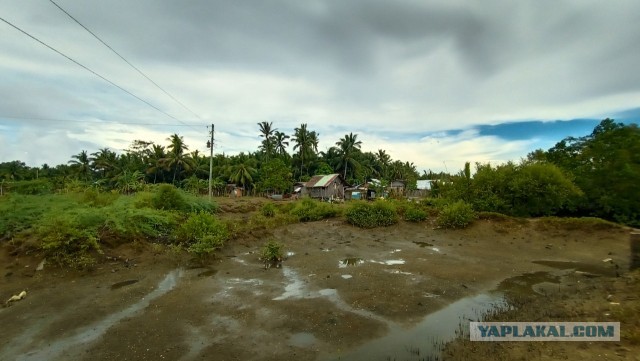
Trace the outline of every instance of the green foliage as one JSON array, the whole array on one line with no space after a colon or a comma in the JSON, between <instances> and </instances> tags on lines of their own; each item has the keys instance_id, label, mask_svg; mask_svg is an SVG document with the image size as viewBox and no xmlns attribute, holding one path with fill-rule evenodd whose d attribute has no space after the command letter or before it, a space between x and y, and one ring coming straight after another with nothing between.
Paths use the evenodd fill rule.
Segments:
<instances>
[{"instance_id":1,"label":"green foliage","mask_svg":"<svg viewBox=\"0 0 640 361\"><path fill-rule=\"evenodd\" d=\"M272 239L263 245L260 259L264 262L265 268L269 268L272 264L278 266L282 261L284 257L284 245Z\"/></svg>"},{"instance_id":2,"label":"green foliage","mask_svg":"<svg viewBox=\"0 0 640 361\"><path fill-rule=\"evenodd\" d=\"M323 220L322 219L335 217L340 214L340 209L335 205L329 203L325 203L308 198L298 201L290 212L290 214L295 216L302 222Z\"/></svg>"},{"instance_id":3,"label":"green foliage","mask_svg":"<svg viewBox=\"0 0 640 361\"><path fill-rule=\"evenodd\" d=\"M54 216L45 220L39 224L35 231L35 236L41 241L40 248L44 253L48 260L56 264L74 267L75 268L86 268L93 265L94 261L89 252L100 250L95 229L95 224L100 222L100 218L98 214L89 214L79 215L61 214L63 215Z\"/></svg>"},{"instance_id":4,"label":"green foliage","mask_svg":"<svg viewBox=\"0 0 640 361\"><path fill-rule=\"evenodd\" d=\"M445 228L464 228L470 224L475 218L475 214L471 206L463 201L458 201L454 203L446 206L441 211L437 221L438 226Z\"/></svg>"},{"instance_id":5,"label":"green foliage","mask_svg":"<svg viewBox=\"0 0 640 361\"><path fill-rule=\"evenodd\" d=\"M175 186L168 184L163 184L158 187L151 199L151 203L154 208L159 209L185 211L188 207L187 203L184 196Z\"/></svg>"},{"instance_id":6,"label":"green foliage","mask_svg":"<svg viewBox=\"0 0 640 361\"><path fill-rule=\"evenodd\" d=\"M453 184L441 187L444 196L453 200L462 200L472 205L475 210L497 212L517 216L530 216L551 215L571 208L575 200L583 194L558 167L552 164L524 162L519 165L510 162L493 168L490 164L476 164L476 174L471 179L468 169L453 179Z\"/></svg>"},{"instance_id":7,"label":"green foliage","mask_svg":"<svg viewBox=\"0 0 640 361\"><path fill-rule=\"evenodd\" d=\"M423 221L427 219L427 212L424 210L415 206L406 209L404 216L404 219L407 221L414 222L418 222Z\"/></svg>"},{"instance_id":8,"label":"green foliage","mask_svg":"<svg viewBox=\"0 0 640 361\"><path fill-rule=\"evenodd\" d=\"M118 194L106 193L101 192L94 188L90 188L86 190L82 193L81 200L86 203L94 207L103 207L111 204L118 198Z\"/></svg>"},{"instance_id":9,"label":"green foliage","mask_svg":"<svg viewBox=\"0 0 640 361\"><path fill-rule=\"evenodd\" d=\"M578 138L569 137L559 142L545 153L539 150L529 155L529 159L533 159L551 162L574 174L576 183L584 193L584 197L581 202L577 204L577 211L573 214L584 215L593 215L633 226L640 226L640 188L637 183L640 178L640 129L637 124L626 125L607 118L594 128L592 134Z\"/></svg>"},{"instance_id":10,"label":"green foliage","mask_svg":"<svg viewBox=\"0 0 640 361\"><path fill-rule=\"evenodd\" d=\"M261 177L260 190L265 191L274 191L281 194L290 190L293 183L291 170L280 158L275 158L265 163L261 168L259 173Z\"/></svg>"},{"instance_id":11,"label":"green foliage","mask_svg":"<svg viewBox=\"0 0 640 361\"><path fill-rule=\"evenodd\" d=\"M52 194L53 192L53 184L47 179L35 179L33 180L26 180L11 182L5 182L2 187L3 187L3 193L6 194L37 195Z\"/></svg>"},{"instance_id":12,"label":"green foliage","mask_svg":"<svg viewBox=\"0 0 640 361\"><path fill-rule=\"evenodd\" d=\"M262 206L261 210L261 214L265 217L274 217L276 214L276 208L275 204L271 203L266 203Z\"/></svg>"},{"instance_id":13,"label":"green foliage","mask_svg":"<svg viewBox=\"0 0 640 361\"><path fill-rule=\"evenodd\" d=\"M622 227L618 224L594 217L583 217L579 218L573 217L565 217L561 218L557 217L544 217L537 220L538 228L545 229L581 230L585 231L606 230L618 229Z\"/></svg>"},{"instance_id":14,"label":"green foliage","mask_svg":"<svg viewBox=\"0 0 640 361\"><path fill-rule=\"evenodd\" d=\"M224 243L229 237L229 233L225 224L219 221L213 215L203 212L195 212L190 214L187 218L175 231L175 236L178 241L189 245L187 250L200 256L209 254L222 247Z\"/></svg>"},{"instance_id":15,"label":"green foliage","mask_svg":"<svg viewBox=\"0 0 640 361\"><path fill-rule=\"evenodd\" d=\"M397 212L393 204L387 201L379 200L372 204L364 201L353 202L346 211L346 218L349 223L362 228L371 228L383 226L388 226L397 223L398 219Z\"/></svg>"}]
</instances>

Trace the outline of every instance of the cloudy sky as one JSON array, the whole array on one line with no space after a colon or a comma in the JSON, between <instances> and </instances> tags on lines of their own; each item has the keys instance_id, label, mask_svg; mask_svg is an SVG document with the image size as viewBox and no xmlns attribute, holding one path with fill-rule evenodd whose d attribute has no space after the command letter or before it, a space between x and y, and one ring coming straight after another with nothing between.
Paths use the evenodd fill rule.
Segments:
<instances>
[{"instance_id":1,"label":"cloudy sky","mask_svg":"<svg viewBox=\"0 0 640 361\"><path fill-rule=\"evenodd\" d=\"M192 150L206 151L207 124L215 123L216 152L231 154L255 150L259 143L257 122L267 121L290 135L302 122L320 134L320 148L325 151L347 132L357 133L365 150L385 149L395 159L414 162L419 169L458 171L465 162L517 160L536 148L548 148L563 137L587 135L601 118L610 117L630 123L640 120L640 1L541 0L521 1L390 0L342 1L294 0L219 1L206 0L54 0L62 7L181 103L172 100L48 0L0 0L0 90L0 162L19 159L32 166L64 163L83 149L93 152L104 147L122 151L136 138L164 144L171 133L181 133ZM126 90L118 88L10 26L7 21Z\"/></svg>"}]
</instances>

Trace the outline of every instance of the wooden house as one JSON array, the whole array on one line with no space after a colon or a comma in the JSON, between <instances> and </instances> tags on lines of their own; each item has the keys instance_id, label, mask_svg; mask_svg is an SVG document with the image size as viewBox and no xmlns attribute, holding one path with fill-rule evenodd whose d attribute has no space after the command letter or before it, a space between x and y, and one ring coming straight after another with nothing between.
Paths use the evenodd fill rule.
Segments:
<instances>
[{"instance_id":1,"label":"wooden house","mask_svg":"<svg viewBox=\"0 0 640 361\"><path fill-rule=\"evenodd\" d=\"M313 176L310 180L306 182L302 193L312 198L325 200L328 199L343 199L345 195L345 188L349 186L340 174L331 174L327 175L319 175Z\"/></svg>"}]
</instances>

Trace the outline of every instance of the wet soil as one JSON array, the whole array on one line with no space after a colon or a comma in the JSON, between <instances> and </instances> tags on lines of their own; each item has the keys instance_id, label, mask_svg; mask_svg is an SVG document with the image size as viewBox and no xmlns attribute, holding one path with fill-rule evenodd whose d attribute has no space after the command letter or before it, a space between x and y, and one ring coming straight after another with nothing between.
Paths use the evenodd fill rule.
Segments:
<instances>
[{"instance_id":1,"label":"wet soil","mask_svg":"<svg viewBox=\"0 0 640 361\"><path fill-rule=\"evenodd\" d=\"M42 271L35 270L41 259L9 256L4 248L1 254L0 296L6 299L26 289L27 297L0 311L0 359L18 360L160 360L253 360L424 359L457 334L461 320L476 319L505 302L502 295L506 289L538 294L556 288L568 273L582 270L603 276L588 279L595 283L628 269L629 253L628 230L585 231L541 230L532 222L506 223L488 220L478 221L468 229L455 231L435 229L432 223L404 224L364 231L336 220L289 225L232 242L215 259L202 267L172 254L153 252L151 248L126 245L108 252L117 257L99 264L92 273L63 270L45 265ZM280 268L265 269L258 256L261 245L270 237L282 242L291 253Z\"/></svg>"}]
</instances>

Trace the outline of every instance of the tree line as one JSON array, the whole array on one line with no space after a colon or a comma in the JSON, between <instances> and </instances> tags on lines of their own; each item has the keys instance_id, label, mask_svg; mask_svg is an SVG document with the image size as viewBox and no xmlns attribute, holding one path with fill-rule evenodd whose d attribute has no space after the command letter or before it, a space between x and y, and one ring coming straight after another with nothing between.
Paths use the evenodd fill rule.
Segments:
<instances>
[{"instance_id":1,"label":"tree line","mask_svg":"<svg viewBox=\"0 0 640 361\"><path fill-rule=\"evenodd\" d=\"M307 124L302 124L290 135L275 129L272 122L262 122L258 124L258 135L262 140L258 150L251 152L243 152L236 155L214 154L213 159L213 188L216 194L223 194L228 183L243 187L250 193L263 192L289 192L295 181L307 181L312 175L340 173L349 184L361 184L376 178L387 184L392 180L403 179L414 189L419 175L414 163L395 160L384 150L380 149L374 153L361 151L362 143L357 134L347 133L326 151L318 151L319 133L308 128ZM0 163L0 180L7 188L12 182L14 187L25 187L24 192L38 192L43 187L48 191L91 184L107 190L117 190L123 193L130 193L140 189L146 184L171 183L192 192L207 193L209 172L209 156L196 150L191 151L180 134L173 134L166 139L167 145L157 144L151 141L135 140L127 150L120 154L106 147L92 153L86 150L72 156L67 163L54 166L44 164L39 167L30 167L18 160L10 162Z\"/></svg>"}]
</instances>

